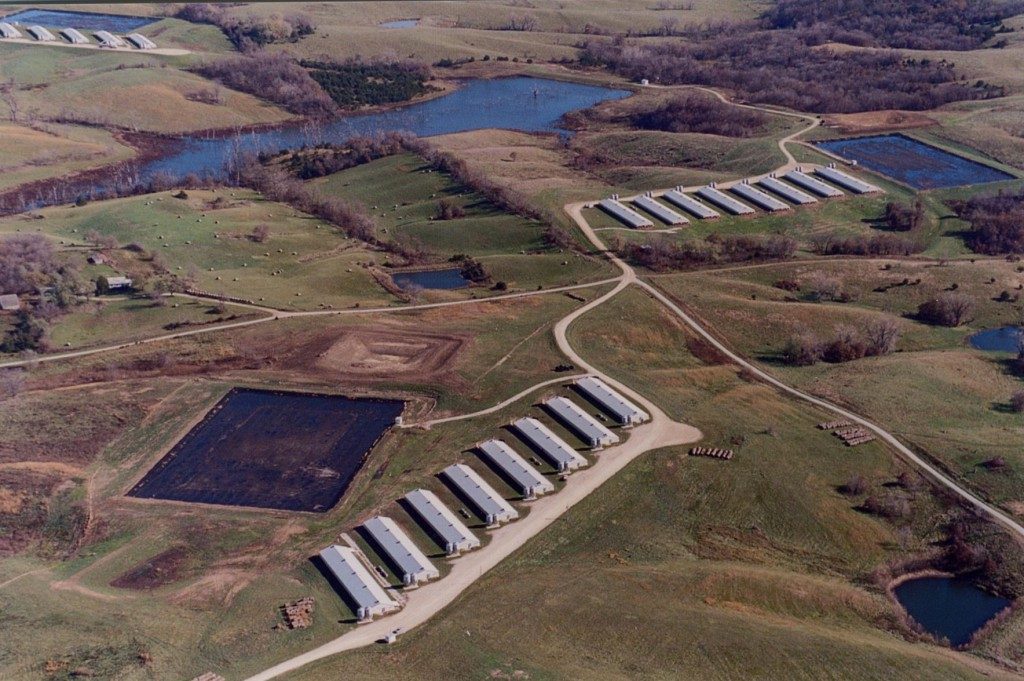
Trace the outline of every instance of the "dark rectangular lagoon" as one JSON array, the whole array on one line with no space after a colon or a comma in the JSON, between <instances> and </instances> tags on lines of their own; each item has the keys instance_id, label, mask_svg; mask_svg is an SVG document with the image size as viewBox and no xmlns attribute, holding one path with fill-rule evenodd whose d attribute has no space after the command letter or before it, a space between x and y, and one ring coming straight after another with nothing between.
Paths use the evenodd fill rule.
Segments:
<instances>
[{"instance_id":1,"label":"dark rectangular lagoon","mask_svg":"<svg viewBox=\"0 0 1024 681\"><path fill-rule=\"evenodd\" d=\"M398 400L356 399L336 396L234 388L128 492L132 497L295 511L326 512L338 502L363 464L370 450L401 414L405 404Z\"/></svg>"},{"instance_id":2,"label":"dark rectangular lagoon","mask_svg":"<svg viewBox=\"0 0 1024 681\"><path fill-rule=\"evenodd\" d=\"M392 279L397 286L403 289L423 289L450 290L468 287L471 282L463 276L459 268L457 268L392 274Z\"/></svg>"},{"instance_id":3,"label":"dark rectangular lagoon","mask_svg":"<svg viewBox=\"0 0 1024 681\"><path fill-rule=\"evenodd\" d=\"M823 141L815 143L820 148L917 189L925 190L1011 180L1014 176L995 168L952 153L902 134L888 134Z\"/></svg>"},{"instance_id":4,"label":"dark rectangular lagoon","mask_svg":"<svg viewBox=\"0 0 1024 681\"><path fill-rule=\"evenodd\" d=\"M39 25L58 28L73 28L96 31L104 30L116 33L128 33L155 22L160 18L154 18L124 15L33 8L14 13L0 18L6 22L27 25Z\"/></svg>"}]
</instances>

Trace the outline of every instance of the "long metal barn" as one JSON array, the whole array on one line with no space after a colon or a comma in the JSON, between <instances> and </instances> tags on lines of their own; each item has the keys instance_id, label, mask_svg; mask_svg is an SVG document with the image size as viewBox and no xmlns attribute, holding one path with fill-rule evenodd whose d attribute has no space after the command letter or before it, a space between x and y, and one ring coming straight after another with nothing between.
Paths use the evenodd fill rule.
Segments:
<instances>
[{"instance_id":1,"label":"long metal barn","mask_svg":"<svg viewBox=\"0 0 1024 681\"><path fill-rule=\"evenodd\" d=\"M609 386L600 378L588 376L577 380L575 385L581 392L586 397L623 425L636 425L650 420L649 414Z\"/></svg>"},{"instance_id":2,"label":"long metal barn","mask_svg":"<svg viewBox=\"0 0 1024 681\"><path fill-rule=\"evenodd\" d=\"M758 181L758 184L770 191L798 205L805 205L817 203L817 199L803 191L783 182L776 178L769 176Z\"/></svg>"},{"instance_id":3,"label":"long metal barn","mask_svg":"<svg viewBox=\"0 0 1024 681\"><path fill-rule=\"evenodd\" d=\"M542 423L536 419L528 417L516 420L512 425L524 440L530 444L560 472L569 472L589 464L585 458L563 440L556 435Z\"/></svg>"},{"instance_id":4,"label":"long metal barn","mask_svg":"<svg viewBox=\"0 0 1024 681\"><path fill-rule=\"evenodd\" d=\"M519 517L518 512L495 490L471 468L464 464L455 464L444 469L441 473L475 509L486 522L490 525L513 521Z\"/></svg>"},{"instance_id":5,"label":"long metal barn","mask_svg":"<svg viewBox=\"0 0 1024 681\"><path fill-rule=\"evenodd\" d=\"M654 226L653 222L620 202L614 198L609 198L599 202L599 207L606 212L621 222L634 229L641 229L650 228Z\"/></svg>"},{"instance_id":6,"label":"long metal barn","mask_svg":"<svg viewBox=\"0 0 1024 681\"><path fill-rule=\"evenodd\" d=\"M877 187L845 173L831 166L816 169L816 174L844 188L857 194L880 192L882 190Z\"/></svg>"},{"instance_id":7,"label":"long metal barn","mask_svg":"<svg viewBox=\"0 0 1024 681\"><path fill-rule=\"evenodd\" d=\"M697 194L702 198L734 215L746 215L753 214L755 210L715 188L710 186L706 186L697 190Z\"/></svg>"},{"instance_id":8,"label":"long metal barn","mask_svg":"<svg viewBox=\"0 0 1024 681\"><path fill-rule=\"evenodd\" d=\"M554 485L505 442L497 439L491 439L478 445L478 449L486 460L526 498L530 498L554 491Z\"/></svg>"},{"instance_id":9,"label":"long metal barn","mask_svg":"<svg viewBox=\"0 0 1024 681\"><path fill-rule=\"evenodd\" d=\"M89 40L79 31L73 28L66 28L59 31L71 44L88 44Z\"/></svg>"},{"instance_id":10,"label":"long metal barn","mask_svg":"<svg viewBox=\"0 0 1024 681\"><path fill-rule=\"evenodd\" d=\"M440 574L438 570L420 549L414 544L412 540L392 519L385 516L377 516L365 522L362 528L373 544L383 552L404 584L412 585L438 578Z\"/></svg>"},{"instance_id":11,"label":"long metal barn","mask_svg":"<svg viewBox=\"0 0 1024 681\"><path fill-rule=\"evenodd\" d=\"M844 195L842 191L823 182L812 176L806 174L799 170L793 170L785 173L784 178L797 185L819 196L827 198L833 198L840 197Z\"/></svg>"},{"instance_id":12,"label":"long metal barn","mask_svg":"<svg viewBox=\"0 0 1024 681\"><path fill-rule=\"evenodd\" d=\"M777 212L790 210L790 206L776 198L752 186L745 181L732 187L731 191L763 209L770 212Z\"/></svg>"},{"instance_id":13,"label":"long metal barn","mask_svg":"<svg viewBox=\"0 0 1024 681\"><path fill-rule=\"evenodd\" d=\"M720 217L720 213L702 203L681 191L681 187L665 192L662 198L689 213L699 219L712 219Z\"/></svg>"},{"instance_id":14,"label":"long metal barn","mask_svg":"<svg viewBox=\"0 0 1024 681\"><path fill-rule=\"evenodd\" d=\"M350 601L355 605L354 610L359 620L368 620L375 616L385 615L400 608L399 603L392 599L361 562L353 549L337 545L333 545L322 550L319 555L323 562L342 588Z\"/></svg>"},{"instance_id":15,"label":"long metal barn","mask_svg":"<svg viewBox=\"0 0 1024 681\"><path fill-rule=\"evenodd\" d=\"M675 211L658 202L648 195L642 195L633 200L634 204L638 206L668 225L679 225L688 223L689 220Z\"/></svg>"},{"instance_id":16,"label":"long metal barn","mask_svg":"<svg viewBox=\"0 0 1024 681\"><path fill-rule=\"evenodd\" d=\"M110 48L120 48L125 47L125 42L119 37L105 30L95 31L94 35L99 42L100 46Z\"/></svg>"},{"instance_id":17,"label":"long metal barn","mask_svg":"<svg viewBox=\"0 0 1024 681\"><path fill-rule=\"evenodd\" d=\"M0 38L13 39L21 38L22 36L21 32L16 29L13 25L7 22L0 22Z\"/></svg>"},{"instance_id":18,"label":"long metal barn","mask_svg":"<svg viewBox=\"0 0 1024 681\"><path fill-rule=\"evenodd\" d=\"M39 41L52 41L56 40L55 36L50 31L43 27L37 25L26 28L27 32L34 38Z\"/></svg>"},{"instance_id":19,"label":"long metal barn","mask_svg":"<svg viewBox=\"0 0 1024 681\"><path fill-rule=\"evenodd\" d=\"M545 402L545 407L564 425L575 433L593 448L598 448L611 445L620 441L620 437L574 403L564 397L559 396Z\"/></svg>"},{"instance_id":20,"label":"long metal barn","mask_svg":"<svg viewBox=\"0 0 1024 681\"><path fill-rule=\"evenodd\" d=\"M425 489L417 489L405 495L404 499L426 530L444 547L447 554L452 555L478 548L482 543L450 509L446 507L434 493Z\"/></svg>"}]
</instances>

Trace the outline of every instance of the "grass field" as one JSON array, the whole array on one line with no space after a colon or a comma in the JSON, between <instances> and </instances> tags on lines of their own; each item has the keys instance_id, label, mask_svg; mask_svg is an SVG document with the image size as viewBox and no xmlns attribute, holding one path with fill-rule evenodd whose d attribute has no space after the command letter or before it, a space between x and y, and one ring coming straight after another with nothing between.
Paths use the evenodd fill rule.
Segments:
<instances>
[{"instance_id":1,"label":"grass field","mask_svg":"<svg viewBox=\"0 0 1024 681\"><path fill-rule=\"evenodd\" d=\"M1023 462L1019 455L1022 432L1018 416L1009 412L1008 399L1021 383L1008 368L1006 354L981 352L966 347L966 337L975 330L1020 322L1020 305L996 300L1003 289L1016 291L1021 275L1014 264L998 260L978 260L945 264L871 261L798 263L692 275L657 277L656 282L705 319L716 332L743 355L765 362L786 381L850 406L884 424L981 492L1015 512L1024 497ZM776 359L789 336L808 330L826 339L841 325L860 327L876 317L896 320L903 333L895 355L832 365L824 363L804 368L784 367ZM926 326L910 318L919 303L953 285L976 301L973 319L964 327L953 329ZM772 287L779 278L803 281L814 271L838 278L854 300L848 303L814 303ZM1005 457L1008 467L992 472L979 464L995 456ZM874 291L875 287L898 284L884 293ZM905 279L919 284L897 285Z\"/></svg>"},{"instance_id":2,"label":"grass field","mask_svg":"<svg viewBox=\"0 0 1024 681\"><path fill-rule=\"evenodd\" d=\"M49 125L33 127L5 122L0 124L0 136L4 141L4 153L0 163L0 191L26 183L106 165L131 158L135 154L130 148L117 141L109 132L99 129L65 125Z\"/></svg>"},{"instance_id":3,"label":"grass field","mask_svg":"<svg viewBox=\"0 0 1024 681\"><path fill-rule=\"evenodd\" d=\"M171 276L193 280L196 288L216 294L224 294L286 309L316 309L323 306L386 305L394 300L361 264L375 261L381 257L316 220L281 204L266 201L250 191L191 191L186 199L175 199L170 192L94 203L78 208L51 208L40 212L45 219L26 222L17 216L0 221L0 233L31 230L40 231L68 243L80 243L90 229L116 238L122 245L139 244L165 262ZM271 234L265 243L258 243L249 238L255 226L268 224ZM212 202L223 197L222 208ZM135 267L146 267L146 262L136 262Z\"/></svg>"},{"instance_id":4,"label":"grass field","mask_svg":"<svg viewBox=\"0 0 1024 681\"><path fill-rule=\"evenodd\" d=\"M524 290L583 282L613 276L615 271L602 260L549 247L543 241L543 227L537 222L504 212L474 193L456 183L446 174L431 170L417 155L401 154L352 168L313 182L321 193L357 201L368 207L377 222L379 237L416 244L430 252L435 261L441 262L457 254L465 254L479 259L495 281L505 281L510 290ZM438 201L448 199L465 210L465 217L449 220L434 220Z\"/></svg>"},{"instance_id":5,"label":"grass field","mask_svg":"<svg viewBox=\"0 0 1024 681\"><path fill-rule=\"evenodd\" d=\"M0 78L19 84L15 95L22 110L41 120L68 119L89 124L133 130L172 133L277 122L289 118L288 114L263 100L232 90L222 89L223 104L207 104L187 99L190 93L214 89L214 83L175 67L187 64L187 58L171 58L135 53L80 50L33 45L0 43ZM213 28L180 23L184 25L175 29L186 35L200 34ZM116 94L118 106L110 106L111 94Z\"/></svg>"}]
</instances>

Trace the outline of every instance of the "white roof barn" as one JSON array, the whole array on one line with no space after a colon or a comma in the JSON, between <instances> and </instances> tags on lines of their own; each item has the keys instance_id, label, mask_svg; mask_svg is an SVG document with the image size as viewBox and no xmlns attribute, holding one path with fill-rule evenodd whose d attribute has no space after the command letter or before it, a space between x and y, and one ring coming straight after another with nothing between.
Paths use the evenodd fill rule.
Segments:
<instances>
[{"instance_id":1,"label":"white roof barn","mask_svg":"<svg viewBox=\"0 0 1024 681\"><path fill-rule=\"evenodd\" d=\"M16 311L20 309L21 305L19 298L16 294L4 294L0 296L0 310L5 311Z\"/></svg>"},{"instance_id":2,"label":"white roof barn","mask_svg":"<svg viewBox=\"0 0 1024 681\"><path fill-rule=\"evenodd\" d=\"M383 615L398 609L401 605L390 597L359 559L353 549L337 545L333 545L322 550L319 555L323 562L342 588L352 605L359 620L367 620L375 616Z\"/></svg>"}]
</instances>

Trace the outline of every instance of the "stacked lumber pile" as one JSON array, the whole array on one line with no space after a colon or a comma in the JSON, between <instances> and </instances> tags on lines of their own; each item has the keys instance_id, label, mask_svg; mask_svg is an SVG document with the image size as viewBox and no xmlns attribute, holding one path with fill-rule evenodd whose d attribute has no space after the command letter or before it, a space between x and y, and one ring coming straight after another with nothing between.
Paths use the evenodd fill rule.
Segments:
<instances>
[{"instance_id":1,"label":"stacked lumber pile","mask_svg":"<svg viewBox=\"0 0 1024 681\"><path fill-rule=\"evenodd\" d=\"M206 672L192 679L192 681L226 681L223 677L213 672Z\"/></svg>"},{"instance_id":2,"label":"stacked lumber pile","mask_svg":"<svg viewBox=\"0 0 1024 681\"><path fill-rule=\"evenodd\" d=\"M852 422L845 420L838 420L836 421L823 422L816 425L818 428L824 430L834 430L840 428L850 427L854 425Z\"/></svg>"},{"instance_id":3,"label":"stacked lumber pile","mask_svg":"<svg viewBox=\"0 0 1024 681\"><path fill-rule=\"evenodd\" d=\"M281 608L284 619L286 624L289 629L305 629L312 625L313 621L313 613L315 602L313 598L308 596L296 601L284 604Z\"/></svg>"},{"instance_id":4,"label":"stacked lumber pile","mask_svg":"<svg viewBox=\"0 0 1024 681\"><path fill-rule=\"evenodd\" d=\"M688 453L692 456L702 456L727 460L731 460L733 457L733 450L728 449L701 447L692 447Z\"/></svg>"}]
</instances>

